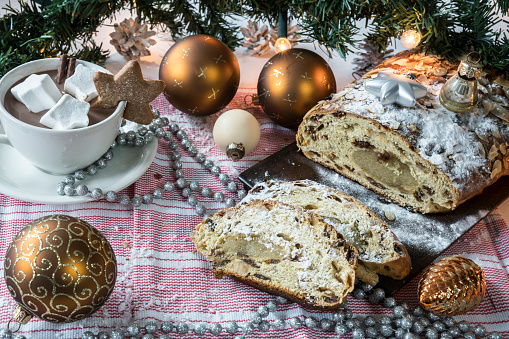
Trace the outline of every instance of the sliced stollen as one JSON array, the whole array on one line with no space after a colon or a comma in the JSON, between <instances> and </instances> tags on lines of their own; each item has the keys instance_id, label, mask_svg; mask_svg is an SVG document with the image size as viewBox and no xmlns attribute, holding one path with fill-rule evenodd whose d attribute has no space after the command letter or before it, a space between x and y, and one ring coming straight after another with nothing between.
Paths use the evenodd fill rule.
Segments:
<instances>
[{"instance_id":1,"label":"sliced stollen","mask_svg":"<svg viewBox=\"0 0 509 339\"><path fill-rule=\"evenodd\" d=\"M358 252L357 278L369 284L374 285L378 282L378 276L374 272L400 280L406 277L411 269L411 260L405 247L391 230L386 223L359 201L344 193L311 180L301 180L297 181L269 181L255 185L241 203L251 203L255 201L262 201L275 200L306 209L317 214L336 229L348 242L355 246Z\"/></svg>"},{"instance_id":2,"label":"sliced stollen","mask_svg":"<svg viewBox=\"0 0 509 339\"><path fill-rule=\"evenodd\" d=\"M225 275L235 278L247 284L273 294L279 295L308 307L326 310L336 310L345 302L348 293L354 289L357 250L345 241L341 235L318 215L290 205L274 201L266 201L240 205L222 210L200 223L192 233L191 237L198 251L213 262L213 269L216 277L220 278Z\"/></svg>"}]
</instances>

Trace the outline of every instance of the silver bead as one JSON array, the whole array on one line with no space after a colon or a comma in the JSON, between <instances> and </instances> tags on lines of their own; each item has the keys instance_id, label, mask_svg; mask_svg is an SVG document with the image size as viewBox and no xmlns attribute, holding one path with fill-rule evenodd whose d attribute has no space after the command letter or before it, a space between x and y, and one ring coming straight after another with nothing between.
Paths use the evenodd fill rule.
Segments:
<instances>
[{"instance_id":1,"label":"silver bead","mask_svg":"<svg viewBox=\"0 0 509 339\"><path fill-rule=\"evenodd\" d=\"M353 292L353 294L354 298L359 299L365 299L367 296L366 292L360 288L355 288Z\"/></svg>"},{"instance_id":2,"label":"silver bead","mask_svg":"<svg viewBox=\"0 0 509 339\"><path fill-rule=\"evenodd\" d=\"M398 305L399 306L395 306L393 310L393 313L396 318L402 318L406 313L406 312L403 307Z\"/></svg>"},{"instance_id":3,"label":"silver bead","mask_svg":"<svg viewBox=\"0 0 509 339\"><path fill-rule=\"evenodd\" d=\"M413 324L413 321L411 317L411 316L406 315L408 316L404 316L406 317L401 318L401 328L405 329L407 330L411 328Z\"/></svg>"},{"instance_id":4,"label":"silver bead","mask_svg":"<svg viewBox=\"0 0 509 339\"><path fill-rule=\"evenodd\" d=\"M431 323L429 319L425 318L421 318L417 321L425 328L429 326L430 326Z\"/></svg>"},{"instance_id":5,"label":"silver bead","mask_svg":"<svg viewBox=\"0 0 509 339\"><path fill-rule=\"evenodd\" d=\"M138 129L138 133L140 136L144 136L148 131L148 129L144 126L143 126Z\"/></svg>"},{"instance_id":6,"label":"silver bead","mask_svg":"<svg viewBox=\"0 0 509 339\"><path fill-rule=\"evenodd\" d=\"M227 198L225 201L226 206L228 207L232 207L236 205L236 203L234 199L232 198Z\"/></svg>"},{"instance_id":7,"label":"silver bead","mask_svg":"<svg viewBox=\"0 0 509 339\"><path fill-rule=\"evenodd\" d=\"M484 336L486 333L486 328L482 325L479 324L479 325L474 326L473 331L477 336Z\"/></svg>"},{"instance_id":8,"label":"silver bead","mask_svg":"<svg viewBox=\"0 0 509 339\"><path fill-rule=\"evenodd\" d=\"M106 194L106 200L110 202L114 202L117 201L117 196L116 192L112 191L108 191ZM92 194L93 196L93 193Z\"/></svg>"},{"instance_id":9,"label":"silver bead","mask_svg":"<svg viewBox=\"0 0 509 339\"><path fill-rule=\"evenodd\" d=\"M89 191L87 186L85 185L78 185L76 188L76 193L81 196L85 196Z\"/></svg>"},{"instance_id":10,"label":"silver bead","mask_svg":"<svg viewBox=\"0 0 509 339\"><path fill-rule=\"evenodd\" d=\"M117 143L115 139L111 144L110 147L110 149L112 149L116 148L118 144Z\"/></svg>"},{"instance_id":11,"label":"silver bead","mask_svg":"<svg viewBox=\"0 0 509 339\"><path fill-rule=\"evenodd\" d=\"M218 177L218 178L221 183L226 185L229 181L229 178L227 174L221 173Z\"/></svg>"},{"instance_id":12,"label":"silver bead","mask_svg":"<svg viewBox=\"0 0 509 339\"><path fill-rule=\"evenodd\" d=\"M114 153L110 150L109 150L102 156L108 161L112 159L113 159L114 155Z\"/></svg>"},{"instance_id":13,"label":"silver bead","mask_svg":"<svg viewBox=\"0 0 509 339\"><path fill-rule=\"evenodd\" d=\"M203 187L201 191L202 196L207 197L211 197L213 194L213 192L211 188L207 187Z\"/></svg>"},{"instance_id":14,"label":"silver bead","mask_svg":"<svg viewBox=\"0 0 509 339\"><path fill-rule=\"evenodd\" d=\"M241 325L241 330L243 331L245 335L251 334L255 328L252 322L249 321Z\"/></svg>"},{"instance_id":15,"label":"silver bead","mask_svg":"<svg viewBox=\"0 0 509 339\"><path fill-rule=\"evenodd\" d=\"M187 136L186 132L182 130L180 130L176 133L176 137L180 140L182 140L186 138Z\"/></svg>"},{"instance_id":16,"label":"silver bead","mask_svg":"<svg viewBox=\"0 0 509 339\"><path fill-rule=\"evenodd\" d=\"M230 334L234 334L238 329L238 327L237 323L231 321L224 325L225 330Z\"/></svg>"},{"instance_id":17,"label":"silver bead","mask_svg":"<svg viewBox=\"0 0 509 339\"><path fill-rule=\"evenodd\" d=\"M164 190L160 188L156 188L158 189L155 189L153 193L153 197L156 199L162 199L164 195Z\"/></svg>"},{"instance_id":18,"label":"silver bead","mask_svg":"<svg viewBox=\"0 0 509 339\"><path fill-rule=\"evenodd\" d=\"M224 194L221 192L218 192L214 193L214 200L218 202L222 202L224 199Z\"/></svg>"},{"instance_id":19,"label":"silver bead","mask_svg":"<svg viewBox=\"0 0 509 339\"><path fill-rule=\"evenodd\" d=\"M90 175L95 175L97 173L98 167L95 165L93 164L87 167L87 173Z\"/></svg>"},{"instance_id":20,"label":"silver bead","mask_svg":"<svg viewBox=\"0 0 509 339\"><path fill-rule=\"evenodd\" d=\"M500 333L495 331L494 332L490 332L487 337L487 339L502 339L502 337Z\"/></svg>"},{"instance_id":21,"label":"silver bead","mask_svg":"<svg viewBox=\"0 0 509 339\"><path fill-rule=\"evenodd\" d=\"M143 203L149 205L147 204L151 204L153 202L153 198L152 194L151 194L148 193L143 195Z\"/></svg>"},{"instance_id":22,"label":"silver bead","mask_svg":"<svg viewBox=\"0 0 509 339\"><path fill-rule=\"evenodd\" d=\"M130 203L130 201L129 197L125 194L123 195L121 195L118 199L120 204L126 205Z\"/></svg>"},{"instance_id":23,"label":"silver bead","mask_svg":"<svg viewBox=\"0 0 509 339\"><path fill-rule=\"evenodd\" d=\"M238 190L237 194L238 198L242 200L242 199L246 197L247 193L247 191L243 189L242 190Z\"/></svg>"},{"instance_id":24,"label":"silver bead","mask_svg":"<svg viewBox=\"0 0 509 339\"><path fill-rule=\"evenodd\" d=\"M151 122L148 126L149 132L153 132L158 128L157 124L156 124L153 122Z\"/></svg>"},{"instance_id":25,"label":"silver bead","mask_svg":"<svg viewBox=\"0 0 509 339\"><path fill-rule=\"evenodd\" d=\"M428 339L438 339L439 336L437 330L435 328L431 327L429 329L428 327L425 333L425 338Z\"/></svg>"},{"instance_id":26,"label":"silver bead","mask_svg":"<svg viewBox=\"0 0 509 339\"><path fill-rule=\"evenodd\" d=\"M394 332L394 330L391 325L387 324L382 324L379 330L382 336L383 335L385 337L391 337Z\"/></svg>"},{"instance_id":27,"label":"silver bead","mask_svg":"<svg viewBox=\"0 0 509 339\"><path fill-rule=\"evenodd\" d=\"M354 328L360 327L360 320L356 318L350 318L352 319L348 319L345 321L345 325L351 330Z\"/></svg>"},{"instance_id":28,"label":"silver bead","mask_svg":"<svg viewBox=\"0 0 509 339\"><path fill-rule=\"evenodd\" d=\"M382 325L390 325L392 322L391 318L387 315L382 315L379 320L379 323Z\"/></svg>"},{"instance_id":29,"label":"silver bead","mask_svg":"<svg viewBox=\"0 0 509 339\"><path fill-rule=\"evenodd\" d=\"M396 337L396 339L403 339L404 336L406 332L407 331L401 328L396 328L394 332L394 337Z\"/></svg>"},{"instance_id":30,"label":"silver bead","mask_svg":"<svg viewBox=\"0 0 509 339\"><path fill-rule=\"evenodd\" d=\"M98 339L110 339L110 337L108 333L104 332L99 332L96 337Z\"/></svg>"},{"instance_id":31,"label":"silver bead","mask_svg":"<svg viewBox=\"0 0 509 339\"><path fill-rule=\"evenodd\" d=\"M142 196L138 195L135 195L131 200L131 204L136 207L142 206L140 205L143 203L143 199Z\"/></svg>"},{"instance_id":32,"label":"silver bead","mask_svg":"<svg viewBox=\"0 0 509 339\"><path fill-rule=\"evenodd\" d=\"M208 329L206 325L206 324L201 323L203 324L197 324L194 328L193 330L195 334L200 335L204 335Z\"/></svg>"},{"instance_id":33,"label":"silver bead","mask_svg":"<svg viewBox=\"0 0 509 339\"><path fill-rule=\"evenodd\" d=\"M334 329L334 332L340 337L344 335L348 332L348 328L343 324L337 324Z\"/></svg>"},{"instance_id":34,"label":"silver bead","mask_svg":"<svg viewBox=\"0 0 509 339\"><path fill-rule=\"evenodd\" d=\"M233 193L238 191L238 187L237 183L233 182L229 182L227 186L227 188L230 192L234 192Z\"/></svg>"},{"instance_id":35,"label":"silver bead","mask_svg":"<svg viewBox=\"0 0 509 339\"><path fill-rule=\"evenodd\" d=\"M191 195L191 191L190 189L186 187L187 188L183 188L181 192L182 196L186 198L187 198Z\"/></svg>"},{"instance_id":36,"label":"silver bead","mask_svg":"<svg viewBox=\"0 0 509 339\"><path fill-rule=\"evenodd\" d=\"M334 324L330 319L324 318L320 320L320 327L322 330L329 331L333 329L334 325Z\"/></svg>"},{"instance_id":37,"label":"silver bead","mask_svg":"<svg viewBox=\"0 0 509 339\"><path fill-rule=\"evenodd\" d=\"M377 330L375 327L367 327L366 326L365 331L366 338L376 338L377 336L378 331Z\"/></svg>"},{"instance_id":38,"label":"silver bead","mask_svg":"<svg viewBox=\"0 0 509 339\"><path fill-rule=\"evenodd\" d=\"M173 123L169 125L169 130L174 133L178 132L179 130L179 126L177 124Z\"/></svg>"},{"instance_id":39,"label":"silver bead","mask_svg":"<svg viewBox=\"0 0 509 339\"><path fill-rule=\"evenodd\" d=\"M313 317L306 317L304 321L304 325L309 328L318 328L319 326L319 322Z\"/></svg>"},{"instance_id":40,"label":"silver bead","mask_svg":"<svg viewBox=\"0 0 509 339\"><path fill-rule=\"evenodd\" d=\"M457 325L461 332L465 333L469 331L470 329L470 325L467 321L463 320L464 321L460 321Z\"/></svg>"},{"instance_id":41,"label":"silver bead","mask_svg":"<svg viewBox=\"0 0 509 339\"><path fill-rule=\"evenodd\" d=\"M136 324L132 324L127 327L127 334L131 336L137 336L140 332L141 330L139 325L135 323Z\"/></svg>"},{"instance_id":42,"label":"silver bead","mask_svg":"<svg viewBox=\"0 0 509 339\"><path fill-rule=\"evenodd\" d=\"M354 328L352 331L352 339L365 339L365 333L363 329L361 328Z\"/></svg>"},{"instance_id":43,"label":"silver bead","mask_svg":"<svg viewBox=\"0 0 509 339\"><path fill-rule=\"evenodd\" d=\"M212 323L210 326L210 332L214 335L218 335L222 332L222 328L221 324L217 323Z\"/></svg>"},{"instance_id":44,"label":"silver bead","mask_svg":"<svg viewBox=\"0 0 509 339\"><path fill-rule=\"evenodd\" d=\"M135 132L131 130L126 133L126 139L129 141L131 141L135 139L136 137L136 132Z\"/></svg>"},{"instance_id":45,"label":"silver bead","mask_svg":"<svg viewBox=\"0 0 509 339\"><path fill-rule=\"evenodd\" d=\"M449 328L455 326L455 322L453 318L449 316L442 318L442 321L447 328Z\"/></svg>"},{"instance_id":46,"label":"silver bead","mask_svg":"<svg viewBox=\"0 0 509 339\"><path fill-rule=\"evenodd\" d=\"M69 175L64 178L64 182L69 185L74 185L75 183L75 178L73 176Z\"/></svg>"},{"instance_id":47,"label":"silver bead","mask_svg":"<svg viewBox=\"0 0 509 339\"><path fill-rule=\"evenodd\" d=\"M433 324L433 326L439 333L444 331L446 330L446 326L442 323L444 322L439 321L435 321Z\"/></svg>"},{"instance_id":48,"label":"silver bead","mask_svg":"<svg viewBox=\"0 0 509 339\"><path fill-rule=\"evenodd\" d=\"M425 328L424 327L420 321L417 321L413 323L412 328L412 332L419 334L423 332Z\"/></svg>"},{"instance_id":49,"label":"silver bead","mask_svg":"<svg viewBox=\"0 0 509 339\"><path fill-rule=\"evenodd\" d=\"M120 145L126 145L127 141L126 135L124 134L119 134L116 139L117 143Z\"/></svg>"},{"instance_id":50,"label":"silver bead","mask_svg":"<svg viewBox=\"0 0 509 339\"><path fill-rule=\"evenodd\" d=\"M163 139L167 141L172 141L172 136L171 132L167 131L164 134Z\"/></svg>"},{"instance_id":51,"label":"silver bead","mask_svg":"<svg viewBox=\"0 0 509 339\"><path fill-rule=\"evenodd\" d=\"M468 332L464 334L463 335L463 339L476 339L476 335L472 332ZM427 336L426 338L428 339Z\"/></svg>"},{"instance_id":52,"label":"silver bead","mask_svg":"<svg viewBox=\"0 0 509 339\"><path fill-rule=\"evenodd\" d=\"M194 195L190 195L187 200L188 204L191 206L195 207L197 205L198 201L198 200Z\"/></svg>"},{"instance_id":53,"label":"silver bead","mask_svg":"<svg viewBox=\"0 0 509 339\"><path fill-rule=\"evenodd\" d=\"M370 316L366 316L363 322L366 327L372 327L376 325L376 321L374 317Z\"/></svg>"},{"instance_id":54,"label":"silver bead","mask_svg":"<svg viewBox=\"0 0 509 339\"><path fill-rule=\"evenodd\" d=\"M421 317L425 316L425 310L420 306L418 306L414 309L413 314L413 315L417 317ZM385 303L385 300L384 301Z\"/></svg>"},{"instance_id":55,"label":"silver bead","mask_svg":"<svg viewBox=\"0 0 509 339\"><path fill-rule=\"evenodd\" d=\"M351 319L353 317L353 313L350 309L346 308L344 310L346 319Z\"/></svg>"},{"instance_id":56,"label":"silver bead","mask_svg":"<svg viewBox=\"0 0 509 339\"><path fill-rule=\"evenodd\" d=\"M196 155L196 159L198 163L202 163L206 160L206 156L202 153L199 153Z\"/></svg>"},{"instance_id":57,"label":"silver bead","mask_svg":"<svg viewBox=\"0 0 509 339\"><path fill-rule=\"evenodd\" d=\"M441 319L441 316L435 314L430 312L428 315L428 319L431 321L437 321Z\"/></svg>"},{"instance_id":58,"label":"silver bead","mask_svg":"<svg viewBox=\"0 0 509 339\"><path fill-rule=\"evenodd\" d=\"M74 186L70 185L67 184L64 188L65 195L70 196L76 195L75 194L76 192Z\"/></svg>"},{"instance_id":59,"label":"silver bead","mask_svg":"<svg viewBox=\"0 0 509 339\"><path fill-rule=\"evenodd\" d=\"M341 323L346 320L346 318L344 310L340 310L334 313L333 314L333 320L339 323Z\"/></svg>"},{"instance_id":60,"label":"silver bead","mask_svg":"<svg viewBox=\"0 0 509 339\"><path fill-rule=\"evenodd\" d=\"M206 209L204 205L199 203L195 206L195 210L197 214L202 216L205 215L206 211Z\"/></svg>"},{"instance_id":61,"label":"silver bead","mask_svg":"<svg viewBox=\"0 0 509 339\"><path fill-rule=\"evenodd\" d=\"M95 339L95 335L90 331L87 331L83 333L82 339ZM3 333L2 333L4 329L3 329L1 330L0 331L0 338L10 338L10 331L8 330L6 331L9 331L9 336L8 336Z\"/></svg>"},{"instance_id":62,"label":"silver bead","mask_svg":"<svg viewBox=\"0 0 509 339\"><path fill-rule=\"evenodd\" d=\"M268 307L263 305L259 307L257 312L262 318L266 318L269 314L270 313Z\"/></svg>"},{"instance_id":63,"label":"silver bead","mask_svg":"<svg viewBox=\"0 0 509 339\"><path fill-rule=\"evenodd\" d=\"M452 336L454 338L458 338L461 334L461 332L458 327L454 326L452 327L450 327L448 331L449 331L449 332Z\"/></svg>"},{"instance_id":64,"label":"silver bead","mask_svg":"<svg viewBox=\"0 0 509 339\"><path fill-rule=\"evenodd\" d=\"M275 319L271 324L271 325L274 329L279 330L283 329L285 326L285 321L282 319Z\"/></svg>"},{"instance_id":65,"label":"silver bead","mask_svg":"<svg viewBox=\"0 0 509 339\"><path fill-rule=\"evenodd\" d=\"M174 160L173 163L173 168L177 170L180 169L182 169L182 165L183 166L181 161L179 160Z\"/></svg>"},{"instance_id":66,"label":"silver bead","mask_svg":"<svg viewBox=\"0 0 509 339\"><path fill-rule=\"evenodd\" d=\"M169 125L169 121L168 117L162 117L160 118L162 122L162 126L167 126Z\"/></svg>"},{"instance_id":67,"label":"silver bead","mask_svg":"<svg viewBox=\"0 0 509 339\"><path fill-rule=\"evenodd\" d=\"M178 323L176 326L176 330L178 334L187 334L187 333L189 330L189 326L185 323Z\"/></svg>"},{"instance_id":68,"label":"silver bead","mask_svg":"<svg viewBox=\"0 0 509 339\"><path fill-rule=\"evenodd\" d=\"M198 191L200 189L200 185L199 185L198 181L194 180L190 182L189 187L192 191Z\"/></svg>"},{"instance_id":69,"label":"silver bead","mask_svg":"<svg viewBox=\"0 0 509 339\"><path fill-rule=\"evenodd\" d=\"M158 128L155 132L155 136L158 138L164 137L166 132L161 128Z\"/></svg>"},{"instance_id":70,"label":"silver bead","mask_svg":"<svg viewBox=\"0 0 509 339\"><path fill-rule=\"evenodd\" d=\"M186 150L190 147L192 146L191 141L188 140L190 139L184 139L182 140L181 141L181 147Z\"/></svg>"},{"instance_id":71,"label":"silver bead","mask_svg":"<svg viewBox=\"0 0 509 339\"><path fill-rule=\"evenodd\" d=\"M142 137L137 137L134 142L135 146L137 147L141 147L145 145L145 139Z\"/></svg>"},{"instance_id":72,"label":"silver bead","mask_svg":"<svg viewBox=\"0 0 509 339\"><path fill-rule=\"evenodd\" d=\"M211 160L207 159L208 160L204 160L203 164L205 168L209 169L213 167L214 164L213 163Z\"/></svg>"},{"instance_id":73,"label":"silver bead","mask_svg":"<svg viewBox=\"0 0 509 339\"><path fill-rule=\"evenodd\" d=\"M187 149L189 155L193 157L197 155L198 153L198 152L195 146L191 145L188 149L188 151Z\"/></svg>"},{"instance_id":74,"label":"silver bead","mask_svg":"<svg viewBox=\"0 0 509 339\"><path fill-rule=\"evenodd\" d=\"M296 329L294 328L298 328L302 325L302 321L301 319L297 317L293 317L288 320L288 323L290 327Z\"/></svg>"},{"instance_id":75,"label":"silver bead","mask_svg":"<svg viewBox=\"0 0 509 339\"><path fill-rule=\"evenodd\" d=\"M392 297L388 297L383 300L383 306L387 308L393 308L397 305L396 300Z\"/></svg>"},{"instance_id":76,"label":"silver bead","mask_svg":"<svg viewBox=\"0 0 509 339\"><path fill-rule=\"evenodd\" d=\"M182 169L177 169L179 170L175 170L175 177L176 179L183 178L184 178L184 173Z\"/></svg>"},{"instance_id":77,"label":"silver bead","mask_svg":"<svg viewBox=\"0 0 509 339\"><path fill-rule=\"evenodd\" d=\"M403 339L417 339L417 338L414 334L410 332L406 332L405 334L404 332Z\"/></svg>"},{"instance_id":78,"label":"silver bead","mask_svg":"<svg viewBox=\"0 0 509 339\"><path fill-rule=\"evenodd\" d=\"M385 297L385 291L381 288L377 288L373 290L371 290L373 291L369 294L368 299L371 303L378 303L382 301Z\"/></svg>"},{"instance_id":79,"label":"silver bead","mask_svg":"<svg viewBox=\"0 0 509 339\"><path fill-rule=\"evenodd\" d=\"M219 166L215 165L213 166L212 166L210 170L212 174L217 175L215 176L219 176L221 173L221 168Z\"/></svg>"},{"instance_id":80,"label":"silver bead","mask_svg":"<svg viewBox=\"0 0 509 339\"><path fill-rule=\"evenodd\" d=\"M173 329L173 324L167 321L163 322L162 322L160 326L162 332L166 334L171 332Z\"/></svg>"},{"instance_id":81,"label":"silver bead","mask_svg":"<svg viewBox=\"0 0 509 339\"><path fill-rule=\"evenodd\" d=\"M174 190L175 186L173 182L169 181L167 181L164 185L164 190L168 192L170 192Z\"/></svg>"},{"instance_id":82,"label":"silver bead","mask_svg":"<svg viewBox=\"0 0 509 339\"><path fill-rule=\"evenodd\" d=\"M141 339L155 339L155 337L151 334L146 334L142 336Z\"/></svg>"},{"instance_id":83,"label":"silver bead","mask_svg":"<svg viewBox=\"0 0 509 339\"><path fill-rule=\"evenodd\" d=\"M186 187L187 186L187 182L184 178L180 178L176 181L176 185L177 187L182 189Z\"/></svg>"},{"instance_id":84,"label":"silver bead","mask_svg":"<svg viewBox=\"0 0 509 339\"><path fill-rule=\"evenodd\" d=\"M267 332L270 328L270 323L268 321L264 320L262 320L258 326L258 330L261 332Z\"/></svg>"},{"instance_id":85,"label":"silver bead","mask_svg":"<svg viewBox=\"0 0 509 339\"><path fill-rule=\"evenodd\" d=\"M127 142L127 146L131 147L135 146L135 140L128 140Z\"/></svg>"},{"instance_id":86,"label":"silver bead","mask_svg":"<svg viewBox=\"0 0 509 339\"><path fill-rule=\"evenodd\" d=\"M170 141L168 144L168 148L173 151L176 151L178 148L178 143L175 141Z\"/></svg>"},{"instance_id":87,"label":"silver bead","mask_svg":"<svg viewBox=\"0 0 509 339\"><path fill-rule=\"evenodd\" d=\"M153 133L149 131L144 137L145 142L148 143L152 142L154 139L154 135Z\"/></svg>"},{"instance_id":88,"label":"silver bead","mask_svg":"<svg viewBox=\"0 0 509 339\"><path fill-rule=\"evenodd\" d=\"M266 306L269 312L275 312L277 309L277 302L273 300L270 300L267 304Z\"/></svg>"},{"instance_id":89,"label":"silver bead","mask_svg":"<svg viewBox=\"0 0 509 339\"><path fill-rule=\"evenodd\" d=\"M61 183L57 184L57 192L58 194L63 196L64 194L65 196L65 186L66 186L65 182L59 182Z\"/></svg>"},{"instance_id":90,"label":"silver bead","mask_svg":"<svg viewBox=\"0 0 509 339\"><path fill-rule=\"evenodd\" d=\"M259 324L262 320L262 316L261 318L260 314L256 313L252 316L251 321L251 322L255 324Z\"/></svg>"},{"instance_id":91,"label":"silver bead","mask_svg":"<svg viewBox=\"0 0 509 339\"><path fill-rule=\"evenodd\" d=\"M125 336L123 331L121 330L116 329L112 331L110 335L110 339L124 339Z\"/></svg>"},{"instance_id":92,"label":"silver bead","mask_svg":"<svg viewBox=\"0 0 509 339\"><path fill-rule=\"evenodd\" d=\"M80 169L81 170L77 170L74 174L74 178L75 176L76 180L81 180L85 179L86 175L86 172L84 170Z\"/></svg>"},{"instance_id":93,"label":"silver bead","mask_svg":"<svg viewBox=\"0 0 509 339\"><path fill-rule=\"evenodd\" d=\"M105 159L102 158L96 161L96 166L101 169L106 167L107 165L107 163Z\"/></svg>"}]
</instances>

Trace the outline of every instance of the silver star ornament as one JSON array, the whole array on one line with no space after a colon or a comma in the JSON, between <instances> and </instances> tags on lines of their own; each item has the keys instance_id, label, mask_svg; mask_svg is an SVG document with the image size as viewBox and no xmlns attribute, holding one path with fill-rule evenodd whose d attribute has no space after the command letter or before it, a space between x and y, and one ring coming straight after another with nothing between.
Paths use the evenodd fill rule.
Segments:
<instances>
[{"instance_id":1,"label":"silver star ornament","mask_svg":"<svg viewBox=\"0 0 509 339\"><path fill-rule=\"evenodd\" d=\"M416 99L424 97L427 93L427 88L404 75L379 73L375 79L366 82L365 87L368 92L380 98L381 104L385 105L395 103L407 107L413 107Z\"/></svg>"}]
</instances>

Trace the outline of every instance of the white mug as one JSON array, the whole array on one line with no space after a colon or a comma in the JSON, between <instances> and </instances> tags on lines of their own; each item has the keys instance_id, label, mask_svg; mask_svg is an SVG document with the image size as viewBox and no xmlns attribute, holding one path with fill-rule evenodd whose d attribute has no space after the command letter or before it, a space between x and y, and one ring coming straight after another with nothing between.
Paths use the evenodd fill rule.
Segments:
<instances>
[{"instance_id":1,"label":"white mug","mask_svg":"<svg viewBox=\"0 0 509 339\"><path fill-rule=\"evenodd\" d=\"M115 139L120 127L126 102L122 101L111 115L102 121L90 126L68 130L53 130L28 124L17 119L7 112L4 106L5 95L12 85L33 73L57 69L59 64L59 58L50 58L37 60L20 65L7 73L0 81L0 121L6 134L0 134L0 143L6 143L11 145L22 155L44 172L60 175L72 173L79 169L84 168L98 160L109 148ZM77 60L77 63L104 72L109 72L101 67L85 61Z\"/></svg>"}]
</instances>

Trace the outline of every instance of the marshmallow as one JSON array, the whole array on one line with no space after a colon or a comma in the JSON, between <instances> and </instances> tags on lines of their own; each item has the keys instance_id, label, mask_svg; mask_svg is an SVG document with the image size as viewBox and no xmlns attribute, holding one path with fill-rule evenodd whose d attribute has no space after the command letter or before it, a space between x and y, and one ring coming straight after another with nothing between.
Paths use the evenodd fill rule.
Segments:
<instances>
[{"instance_id":1,"label":"marshmallow","mask_svg":"<svg viewBox=\"0 0 509 339\"><path fill-rule=\"evenodd\" d=\"M88 126L89 122L88 114L90 107L89 103L75 99L71 95L65 94L48 112L41 117L40 123L55 130L69 130L75 128L84 127Z\"/></svg>"},{"instance_id":2,"label":"marshmallow","mask_svg":"<svg viewBox=\"0 0 509 339\"><path fill-rule=\"evenodd\" d=\"M89 68L80 64L76 66L76 67L73 75L67 78L64 84L64 91L74 96L76 99L89 102L98 96L97 90L93 81L93 76L96 71Z\"/></svg>"},{"instance_id":3,"label":"marshmallow","mask_svg":"<svg viewBox=\"0 0 509 339\"><path fill-rule=\"evenodd\" d=\"M32 74L21 83L15 86L11 90L11 92L15 98L26 106L32 112L37 113L49 109L55 105L62 96L62 95L56 85L48 74Z\"/></svg>"}]
</instances>

